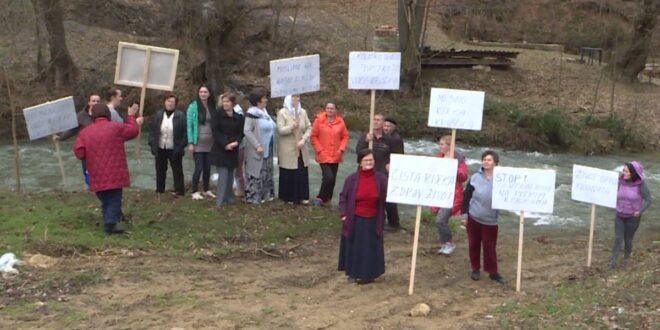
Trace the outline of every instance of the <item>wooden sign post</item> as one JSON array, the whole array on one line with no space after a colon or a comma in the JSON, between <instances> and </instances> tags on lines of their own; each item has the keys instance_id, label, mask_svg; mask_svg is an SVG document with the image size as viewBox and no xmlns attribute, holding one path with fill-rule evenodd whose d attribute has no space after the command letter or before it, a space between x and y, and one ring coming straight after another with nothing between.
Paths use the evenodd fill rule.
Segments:
<instances>
[{"instance_id":1,"label":"wooden sign post","mask_svg":"<svg viewBox=\"0 0 660 330\"><path fill-rule=\"evenodd\" d=\"M9 103L10 103L11 113L12 138L14 153L15 179L16 177L16 191L19 195L21 192L20 167L20 152L18 148L17 136L16 123L16 115L15 106L13 100L13 95L11 91L9 78L6 67L3 67L3 73L4 73L7 90Z\"/></svg>"},{"instance_id":2,"label":"wooden sign post","mask_svg":"<svg viewBox=\"0 0 660 330\"><path fill-rule=\"evenodd\" d=\"M139 116L142 117L144 110L144 101L147 88L168 91L172 91L174 86L178 60L179 50L123 42L119 42L118 47L115 77L115 84L137 87L141 88L139 111ZM136 158L139 162L140 155L141 127L135 147Z\"/></svg>"}]
</instances>

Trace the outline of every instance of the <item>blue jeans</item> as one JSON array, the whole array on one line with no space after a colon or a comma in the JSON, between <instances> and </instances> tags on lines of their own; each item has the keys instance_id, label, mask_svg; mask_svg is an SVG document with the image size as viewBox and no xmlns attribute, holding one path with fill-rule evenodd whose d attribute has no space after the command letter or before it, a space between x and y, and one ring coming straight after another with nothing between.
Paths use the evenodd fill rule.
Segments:
<instances>
[{"instance_id":1,"label":"blue jeans","mask_svg":"<svg viewBox=\"0 0 660 330\"><path fill-rule=\"evenodd\" d=\"M102 204L102 211L104 223L106 225L113 225L117 223L120 219L122 214L122 191L124 191L120 188L116 189L96 192L97 197L98 197Z\"/></svg>"},{"instance_id":2,"label":"blue jeans","mask_svg":"<svg viewBox=\"0 0 660 330\"><path fill-rule=\"evenodd\" d=\"M192 179L192 191L193 193L198 191L198 184L201 175L202 177L203 191L208 191L209 189L210 174L211 166L210 161L209 152L194 152L193 155L195 165L193 174Z\"/></svg>"}]
</instances>

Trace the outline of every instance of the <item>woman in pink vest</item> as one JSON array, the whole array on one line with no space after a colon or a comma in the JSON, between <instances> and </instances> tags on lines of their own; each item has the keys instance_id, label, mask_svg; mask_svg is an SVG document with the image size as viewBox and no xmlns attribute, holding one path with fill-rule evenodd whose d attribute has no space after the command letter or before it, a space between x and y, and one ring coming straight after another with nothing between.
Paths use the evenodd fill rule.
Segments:
<instances>
[{"instance_id":1,"label":"woman in pink vest","mask_svg":"<svg viewBox=\"0 0 660 330\"><path fill-rule=\"evenodd\" d=\"M618 255L620 251L622 242L624 242L624 256L622 266L625 266L630 258L632 247L632 241L635 233L639 226L641 217L645 210L650 206L652 199L650 192L645 183L644 169L641 163L633 161L624 165L622 174L619 180L615 221L615 236L609 268L616 268Z\"/></svg>"}]
</instances>

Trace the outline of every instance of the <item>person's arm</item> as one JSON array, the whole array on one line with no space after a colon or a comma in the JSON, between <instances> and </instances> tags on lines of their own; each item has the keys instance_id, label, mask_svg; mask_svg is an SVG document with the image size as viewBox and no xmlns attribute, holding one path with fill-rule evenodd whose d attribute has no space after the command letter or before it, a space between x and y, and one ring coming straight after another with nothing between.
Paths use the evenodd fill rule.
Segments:
<instances>
[{"instance_id":1,"label":"person's arm","mask_svg":"<svg viewBox=\"0 0 660 330\"><path fill-rule=\"evenodd\" d=\"M258 140L254 131L256 124L256 120L253 118L246 118L245 121L243 132L246 140L248 144L252 147L256 149L261 146L259 141Z\"/></svg>"},{"instance_id":2,"label":"person's arm","mask_svg":"<svg viewBox=\"0 0 660 330\"><path fill-rule=\"evenodd\" d=\"M642 208L640 211L640 216L649 208L652 203L652 199L653 199L649 189L645 182L643 182L640 186L640 193L643 199L643 203Z\"/></svg>"},{"instance_id":3,"label":"person's arm","mask_svg":"<svg viewBox=\"0 0 660 330\"><path fill-rule=\"evenodd\" d=\"M356 150L355 148L356 154L359 153L360 150L367 149L368 147L368 143L366 140L366 134L362 134L359 138L356 144Z\"/></svg>"},{"instance_id":4,"label":"person's arm","mask_svg":"<svg viewBox=\"0 0 660 330\"><path fill-rule=\"evenodd\" d=\"M122 128L120 132L120 134L125 141L130 140L136 137L138 137L137 136L139 132L139 128L134 114L129 114L126 121L122 126Z\"/></svg>"},{"instance_id":5,"label":"person's arm","mask_svg":"<svg viewBox=\"0 0 660 330\"><path fill-rule=\"evenodd\" d=\"M278 112L276 122L277 131L280 136L284 136L292 134L294 129L294 125L293 123L289 126L286 125L286 119L285 117L288 110L285 108L283 108ZM295 122L295 118L294 117L293 122Z\"/></svg>"},{"instance_id":6,"label":"person's arm","mask_svg":"<svg viewBox=\"0 0 660 330\"><path fill-rule=\"evenodd\" d=\"M403 139L399 136L397 134L397 138L392 137L392 148L391 153L394 154L404 154L404 144Z\"/></svg>"},{"instance_id":7,"label":"person's arm","mask_svg":"<svg viewBox=\"0 0 660 330\"><path fill-rule=\"evenodd\" d=\"M474 185L473 187L471 183L468 183L464 191L463 196L463 201L461 207L461 218L463 219L467 219L467 214L468 216L470 202L474 191Z\"/></svg>"},{"instance_id":8,"label":"person's arm","mask_svg":"<svg viewBox=\"0 0 660 330\"><path fill-rule=\"evenodd\" d=\"M86 155L86 149L82 136L78 136L74 144L73 149L74 154L78 159L83 160L85 159Z\"/></svg>"},{"instance_id":9,"label":"person's arm","mask_svg":"<svg viewBox=\"0 0 660 330\"><path fill-rule=\"evenodd\" d=\"M352 181L352 176L353 175L349 176L345 179L342 191L340 194L339 203L340 216L342 221L343 221L347 218L348 214L348 195L353 184Z\"/></svg>"},{"instance_id":10,"label":"person's arm","mask_svg":"<svg viewBox=\"0 0 660 330\"><path fill-rule=\"evenodd\" d=\"M195 136L196 127L197 123L194 119L196 119L196 113L197 111L195 102L193 101L188 107L186 114L187 136L188 144L192 145L196 144L197 141L193 141L193 137Z\"/></svg>"},{"instance_id":11,"label":"person's arm","mask_svg":"<svg viewBox=\"0 0 660 330\"><path fill-rule=\"evenodd\" d=\"M212 116L211 120L212 134L215 143L223 149L226 150L227 145L231 142L228 137L226 133L222 131L220 120L220 116L219 114L215 116Z\"/></svg>"},{"instance_id":12,"label":"person's arm","mask_svg":"<svg viewBox=\"0 0 660 330\"><path fill-rule=\"evenodd\" d=\"M463 183L468 180L468 170L465 161L459 161L458 163L458 167L456 179L457 182L462 184Z\"/></svg>"},{"instance_id":13,"label":"person's arm","mask_svg":"<svg viewBox=\"0 0 660 330\"><path fill-rule=\"evenodd\" d=\"M311 131L311 123L307 114L305 110L301 108L301 115L304 122L305 127L305 131L303 133L300 139L306 142L310 139Z\"/></svg>"},{"instance_id":14,"label":"person's arm","mask_svg":"<svg viewBox=\"0 0 660 330\"><path fill-rule=\"evenodd\" d=\"M319 130L320 130L319 126L319 121L317 118L312 124L311 132L310 137L310 141L316 153L319 154L322 152L323 148L321 142L319 138Z\"/></svg>"},{"instance_id":15,"label":"person's arm","mask_svg":"<svg viewBox=\"0 0 660 330\"><path fill-rule=\"evenodd\" d=\"M339 150L343 153L346 149L348 144L349 136L347 129L345 125L342 125L342 128L341 137Z\"/></svg>"}]
</instances>

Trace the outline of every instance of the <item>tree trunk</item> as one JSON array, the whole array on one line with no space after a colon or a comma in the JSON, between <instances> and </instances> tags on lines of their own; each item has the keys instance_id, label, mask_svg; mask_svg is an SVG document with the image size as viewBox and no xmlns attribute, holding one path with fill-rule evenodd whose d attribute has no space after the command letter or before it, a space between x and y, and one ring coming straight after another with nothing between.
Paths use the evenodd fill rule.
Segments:
<instances>
[{"instance_id":1,"label":"tree trunk","mask_svg":"<svg viewBox=\"0 0 660 330\"><path fill-rule=\"evenodd\" d=\"M47 33L50 55L50 61L46 77L48 81L54 83L55 88L73 84L77 76L78 71L69 53L67 48L62 16L62 12L60 4L60 0L37 0L35 8L39 17L44 21Z\"/></svg>"},{"instance_id":2,"label":"tree trunk","mask_svg":"<svg viewBox=\"0 0 660 330\"><path fill-rule=\"evenodd\" d=\"M421 74L421 64L419 44L425 7L427 0L399 0L398 18L399 28L399 46L402 56L401 81L401 90L405 93L413 93Z\"/></svg>"},{"instance_id":3,"label":"tree trunk","mask_svg":"<svg viewBox=\"0 0 660 330\"><path fill-rule=\"evenodd\" d=\"M637 75L644 69L650 50L652 35L654 29L657 21L658 10L657 0L642 0L640 6L639 11L635 20L634 27L633 36L630 44L620 57L615 63L615 67L616 75L625 81L630 82L637 81Z\"/></svg>"}]
</instances>

